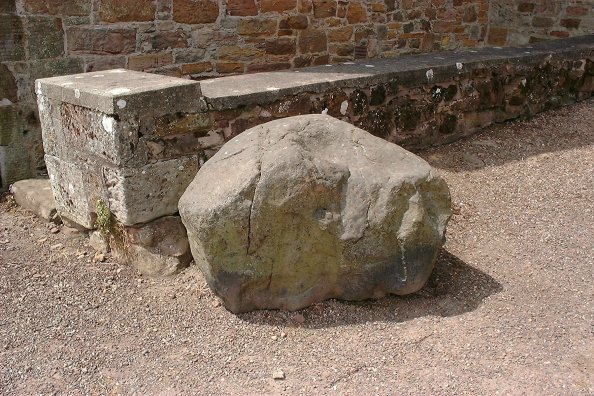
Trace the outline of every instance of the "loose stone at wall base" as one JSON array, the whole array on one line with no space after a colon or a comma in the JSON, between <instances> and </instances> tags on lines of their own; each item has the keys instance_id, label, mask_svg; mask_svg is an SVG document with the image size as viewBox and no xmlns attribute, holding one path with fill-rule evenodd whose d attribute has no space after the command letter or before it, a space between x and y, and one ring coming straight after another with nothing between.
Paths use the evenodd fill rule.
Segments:
<instances>
[{"instance_id":1,"label":"loose stone at wall base","mask_svg":"<svg viewBox=\"0 0 594 396\"><path fill-rule=\"evenodd\" d=\"M342 121L324 115L311 115L280 119L249 129L229 142L202 167L179 201L180 214L187 229L193 256L210 286L232 312L243 312L255 309L298 309L328 298L355 300L381 297L389 293L403 295L419 290L430 275L439 249L444 241L445 228L451 214L449 189L446 184L425 161L409 152Z\"/></svg>"},{"instance_id":2,"label":"loose stone at wall base","mask_svg":"<svg viewBox=\"0 0 594 396\"><path fill-rule=\"evenodd\" d=\"M144 275L153 277L173 275L189 265L192 259L186 231L179 216L166 216L145 224L129 227L119 227L121 233L118 240L112 238L110 246L115 257L130 264Z\"/></svg>"}]
</instances>

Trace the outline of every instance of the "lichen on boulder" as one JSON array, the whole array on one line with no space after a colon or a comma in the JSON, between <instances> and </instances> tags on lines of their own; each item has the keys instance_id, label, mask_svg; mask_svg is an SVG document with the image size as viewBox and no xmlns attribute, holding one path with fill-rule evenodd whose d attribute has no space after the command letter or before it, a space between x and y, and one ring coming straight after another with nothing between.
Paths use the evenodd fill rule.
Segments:
<instances>
[{"instance_id":1,"label":"lichen on boulder","mask_svg":"<svg viewBox=\"0 0 594 396\"><path fill-rule=\"evenodd\" d=\"M446 225L451 215L449 190L446 184L424 160L394 144L385 141L349 124L325 115L307 115L276 120L248 130L229 142L201 168L179 202L180 215L187 229L192 253L210 286L230 311L238 313L258 309L281 309L296 310L329 298L356 300L381 297L390 293L402 295L417 291L424 285L432 270L439 250L443 243Z\"/></svg>"}]
</instances>

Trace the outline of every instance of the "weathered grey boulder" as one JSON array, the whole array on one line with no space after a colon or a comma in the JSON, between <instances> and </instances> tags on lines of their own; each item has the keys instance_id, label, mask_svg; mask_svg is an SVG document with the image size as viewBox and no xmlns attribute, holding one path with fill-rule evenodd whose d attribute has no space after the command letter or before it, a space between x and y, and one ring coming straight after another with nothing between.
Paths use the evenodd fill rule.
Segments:
<instances>
[{"instance_id":1,"label":"weathered grey boulder","mask_svg":"<svg viewBox=\"0 0 594 396\"><path fill-rule=\"evenodd\" d=\"M179 202L180 214L187 229L193 256L211 287L222 299L227 309L237 313L257 309L282 309L295 310L328 298L355 300L381 297L389 293L403 295L417 291L423 286L432 271L438 250L442 246L446 225L451 215L449 190L446 184L425 161L411 153L351 125L328 116L310 115L282 119L252 128L230 141L202 167Z\"/></svg>"}]
</instances>

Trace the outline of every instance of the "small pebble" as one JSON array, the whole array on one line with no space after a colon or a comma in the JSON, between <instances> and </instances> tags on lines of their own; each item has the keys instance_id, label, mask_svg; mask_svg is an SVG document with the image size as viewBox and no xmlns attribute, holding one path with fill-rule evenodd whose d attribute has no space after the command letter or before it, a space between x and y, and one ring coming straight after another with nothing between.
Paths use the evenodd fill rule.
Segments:
<instances>
[{"instance_id":1,"label":"small pebble","mask_svg":"<svg viewBox=\"0 0 594 396\"><path fill-rule=\"evenodd\" d=\"M295 314L292 318L293 321L297 323L301 324L305 322L305 317L301 314Z\"/></svg>"},{"instance_id":2,"label":"small pebble","mask_svg":"<svg viewBox=\"0 0 594 396\"><path fill-rule=\"evenodd\" d=\"M56 227L54 227L50 229L50 233L55 234L59 233L60 231L60 229Z\"/></svg>"},{"instance_id":3,"label":"small pebble","mask_svg":"<svg viewBox=\"0 0 594 396\"><path fill-rule=\"evenodd\" d=\"M281 380L285 379L285 374L282 370L278 369L274 371L272 375L273 379L277 380Z\"/></svg>"}]
</instances>

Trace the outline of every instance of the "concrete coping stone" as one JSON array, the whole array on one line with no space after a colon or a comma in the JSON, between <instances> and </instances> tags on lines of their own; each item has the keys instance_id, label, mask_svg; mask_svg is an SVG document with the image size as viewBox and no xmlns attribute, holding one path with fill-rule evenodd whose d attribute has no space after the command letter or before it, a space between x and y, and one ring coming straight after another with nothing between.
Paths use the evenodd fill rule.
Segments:
<instances>
[{"instance_id":1,"label":"concrete coping stone","mask_svg":"<svg viewBox=\"0 0 594 396\"><path fill-rule=\"evenodd\" d=\"M337 88L354 88L387 82L395 78L417 84L424 79L429 83L437 83L448 80L459 74L465 74L478 67L496 64L507 61L516 61L528 64L541 62L550 54L572 58L568 55L594 50L594 34L577 37L540 42L529 46L517 47L490 47L482 49L403 56L396 58L372 60L361 60L332 65L317 66L291 70L241 75L202 80L201 89L209 108L216 110L230 109L245 105L270 103L287 96L307 92L319 93Z\"/></svg>"},{"instance_id":2,"label":"concrete coping stone","mask_svg":"<svg viewBox=\"0 0 594 396\"><path fill-rule=\"evenodd\" d=\"M121 115L142 113L165 107L184 107L198 109L201 95L200 84L196 81L123 69L110 70L39 79L36 82L36 93L52 99L96 110L108 114Z\"/></svg>"}]
</instances>

